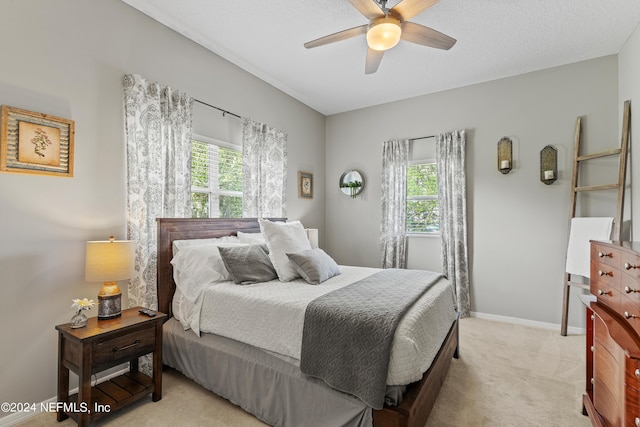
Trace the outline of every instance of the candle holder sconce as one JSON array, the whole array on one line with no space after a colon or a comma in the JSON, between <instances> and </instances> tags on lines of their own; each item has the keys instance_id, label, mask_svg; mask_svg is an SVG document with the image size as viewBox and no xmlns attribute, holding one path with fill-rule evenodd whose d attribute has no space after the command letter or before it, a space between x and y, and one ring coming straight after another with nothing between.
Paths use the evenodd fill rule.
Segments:
<instances>
[{"instance_id":1,"label":"candle holder sconce","mask_svg":"<svg viewBox=\"0 0 640 427\"><path fill-rule=\"evenodd\" d=\"M557 180L558 171L557 170L557 149L550 145L546 145L541 151L540 154L540 179L544 184L549 185L553 183Z\"/></svg>"},{"instance_id":2,"label":"candle holder sconce","mask_svg":"<svg viewBox=\"0 0 640 427\"><path fill-rule=\"evenodd\" d=\"M498 170L503 174L508 174L512 169L513 164L512 149L512 141L509 137L504 137L497 143L497 162Z\"/></svg>"}]
</instances>

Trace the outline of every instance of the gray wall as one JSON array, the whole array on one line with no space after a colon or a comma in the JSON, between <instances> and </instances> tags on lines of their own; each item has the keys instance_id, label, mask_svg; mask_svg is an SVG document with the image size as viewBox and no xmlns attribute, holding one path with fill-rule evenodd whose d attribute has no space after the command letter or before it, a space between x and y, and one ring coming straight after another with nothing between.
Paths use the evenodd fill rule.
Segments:
<instances>
[{"instance_id":1,"label":"gray wall","mask_svg":"<svg viewBox=\"0 0 640 427\"><path fill-rule=\"evenodd\" d=\"M379 266L380 185L382 142L389 139L419 137L457 129L465 129L467 138L467 172L472 311L490 314L560 324L563 273L568 234L569 193L576 116L583 116L584 153L594 152L619 145L618 122L618 72L616 55L593 60L331 116L327 118L326 144L327 184L326 234L328 251L342 264ZM440 241L436 238L409 238L409 268L440 269ZM552 185L545 185L539 179L539 152L547 144L555 145L559 154L559 180ZM343 171L351 168L362 170L368 181L361 197L354 199L342 196L336 182ZM587 195L580 203L579 213L590 216L614 215L615 194L600 193L595 201ZM505 135L513 140L515 169L506 176L496 170L497 143ZM570 314L570 325L584 326L578 299L574 296ZM584 176L606 176L612 168L605 164L593 169ZM414 144L436 144L432 138Z\"/></svg>"},{"instance_id":2,"label":"gray wall","mask_svg":"<svg viewBox=\"0 0 640 427\"><path fill-rule=\"evenodd\" d=\"M54 325L68 322L72 315L71 299L81 297L96 298L101 285L84 282L84 241L107 238L111 233L118 238L125 238L126 170L123 136L122 74L134 73L184 91L196 98L273 126L288 134L288 216L302 220L305 225L324 230L324 138L325 117L117 0L5 0L0 3L0 32L3 42L0 46L0 103L75 120L75 177L69 178L0 173L0 307L2 380L0 384L0 401L19 402L38 402L55 396L57 338ZM313 172L316 186L313 200L297 199L297 170ZM197 108L199 117L209 114L213 122L222 120L219 111ZM222 121L221 127L235 125Z\"/></svg>"},{"instance_id":3,"label":"gray wall","mask_svg":"<svg viewBox=\"0 0 640 427\"><path fill-rule=\"evenodd\" d=\"M631 135L633 135L633 129L640 129L640 110L638 109L640 96L640 27L635 30L619 53L619 101L621 105L624 100L631 100ZM637 201L640 200L640 174L633 172L633 168L631 168L630 190L631 196L629 202L626 207L631 212L632 224L637 224L632 229L632 236L634 240L640 240L640 229L638 226L640 219L640 211L637 207ZM631 159L630 164L634 165L638 164L638 158L637 151L633 149L633 141L631 147Z\"/></svg>"}]
</instances>

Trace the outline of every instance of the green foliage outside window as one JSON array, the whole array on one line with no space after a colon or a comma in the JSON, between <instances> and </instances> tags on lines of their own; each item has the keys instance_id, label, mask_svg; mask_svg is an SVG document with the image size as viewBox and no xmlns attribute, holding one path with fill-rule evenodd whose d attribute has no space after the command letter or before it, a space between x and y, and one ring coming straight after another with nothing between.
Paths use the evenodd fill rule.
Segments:
<instances>
[{"instance_id":1,"label":"green foliage outside window","mask_svg":"<svg viewBox=\"0 0 640 427\"><path fill-rule=\"evenodd\" d=\"M192 191L191 195L192 203L192 218L206 218L213 215L226 218L233 217L242 217L242 155L240 151L192 140L192 156L191 179ZM210 206L210 203L215 203L219 206Z\"/></svg>"},{"instance_id":2,"label":"green foliage outside window","mask_svg":"<svg viewBox=\"0 0 640 427\"><path fill-rule=\"evenodd\" d=\"M435 163L426 163L422 164L416 164L408 166L407 175L407 198L406 221L406 229L407 233L431 233L439 231L439 212L437 198L438 192L437 171L437 167Z\"/></svg>"}]
</instances>

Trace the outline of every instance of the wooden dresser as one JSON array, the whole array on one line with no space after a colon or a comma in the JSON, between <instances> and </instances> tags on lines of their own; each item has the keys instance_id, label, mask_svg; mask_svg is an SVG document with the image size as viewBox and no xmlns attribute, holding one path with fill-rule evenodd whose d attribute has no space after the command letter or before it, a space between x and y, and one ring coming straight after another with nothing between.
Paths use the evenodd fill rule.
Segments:
<instances>
[{"instance_id":1,"label":"wooden dresser","mask_svg":"<svg viewBox=\"0 0 640 427\"><path fill-rule=\"evenodd\" d=\"M591 241L590 291L598 299L590 304L590 308L587 312L587 387L583 400L584 408L594 426L640 426L640 242L601 242Z\"/></svg>"}]
</instances>

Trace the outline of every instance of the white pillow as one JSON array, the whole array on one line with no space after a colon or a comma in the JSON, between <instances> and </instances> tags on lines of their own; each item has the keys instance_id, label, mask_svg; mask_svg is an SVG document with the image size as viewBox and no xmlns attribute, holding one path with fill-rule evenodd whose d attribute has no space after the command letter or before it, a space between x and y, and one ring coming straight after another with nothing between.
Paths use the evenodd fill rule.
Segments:
<instances>
[{"instance_id":1,"label":"white pillow","mask_svg":"<svg viewBox=\"0 0 640 427\"><path fill-rule=\"evenodd\" d=\"M176 285L191 303L195 303L202 292L205 288L217 282L229 280L231 279L230 275L226 268L218 250L218 246L223 246L245 245L240 243L221 243L217 245L213 244L203 244L192 246L188 246L181 248L171 261L173 268L173 275Z\"/></svg>"},{"instance_id":2,"label":"white pillow","mask_svg":"<svg viewBox=\"0 0 640 427\"><path fill-rule=\"evenodd\" d=\"M235 243L239 242L238 237L236 236L224 236L217 238L201 239L179 240L174 240L173 243L172 252L174 256L178 253L180 249L187 247L193 246L213 244L226 243Z\"/></svg>"},{"instance_id":3,"label":"white pillow","mask_svg":"<svg viewBox=\"0 0 640 427\"><path fill-rule=\"evenodd\" d=\"M269 256L280 280L286 282L301 277L294 263L290 261L286 254L298 252L311 249L311 247L303 226L299 221L294 221L285 223L277 222L272 222L268 220L259 219L260 227L269 251Z\"/></svg>"},{"instance_id":4,"label":"white pillow","mask_svg":"<svg viewBox=\"0 0 640 427\"><path fill-rule=\"evenodd\" d=\"M239 231L238 230L237 235L239 242L243 243L254 244L261 244L265 243L265 239L263 235L260 233L247 233Z\"/></svg>"}]
</instances>

